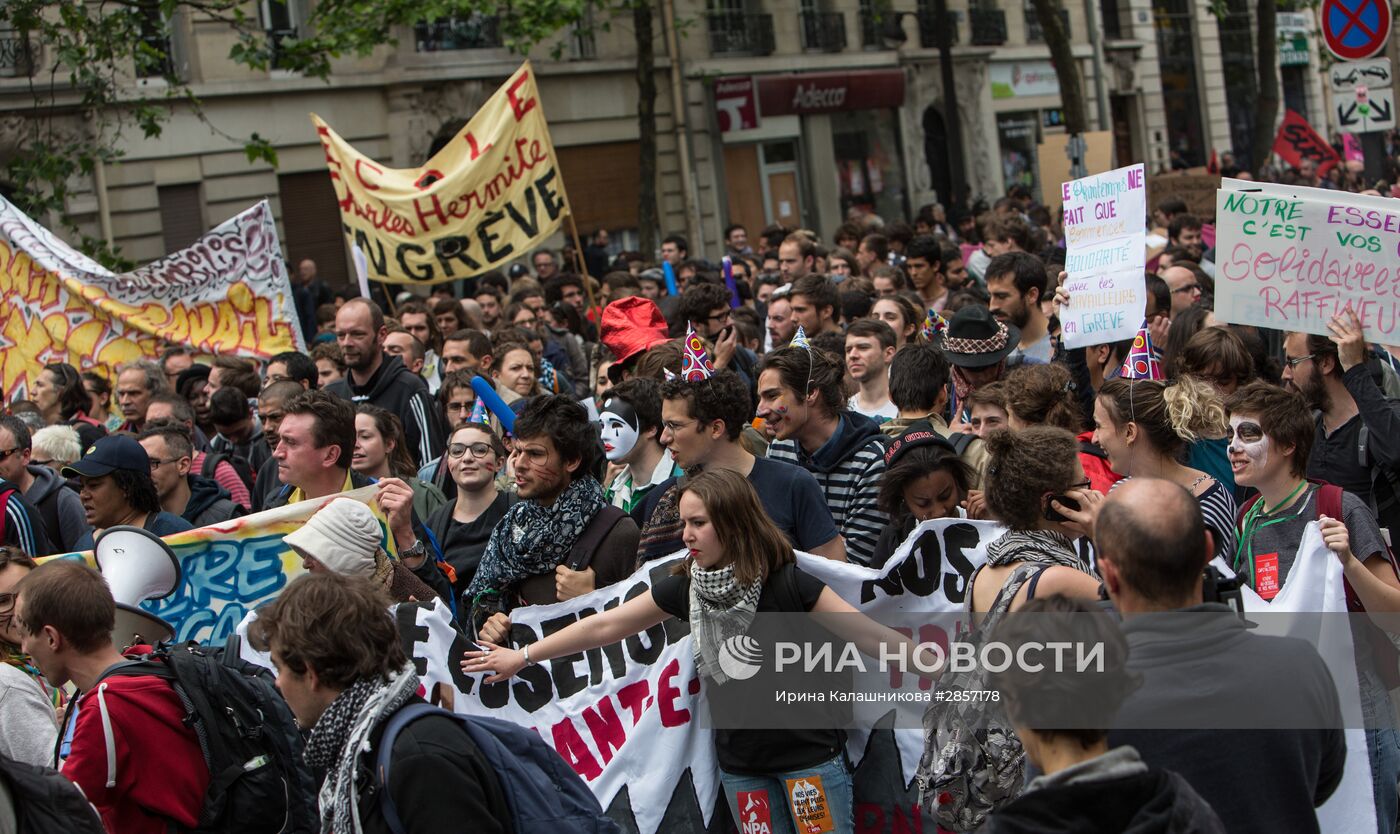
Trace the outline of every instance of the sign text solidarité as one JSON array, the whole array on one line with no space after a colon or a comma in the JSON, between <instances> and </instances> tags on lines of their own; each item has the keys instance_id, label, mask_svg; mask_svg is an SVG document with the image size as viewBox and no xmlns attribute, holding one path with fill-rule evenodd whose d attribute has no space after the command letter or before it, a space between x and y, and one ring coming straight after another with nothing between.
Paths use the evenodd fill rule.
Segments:
<instances>
[{"instance_id":1,"label":"sign text solidarit\u00e9","mask_svg":"<svg viewBox=\"0 0 1400 834\"><path fill-rule=\"evenodd\" d=\"M1387 345L1400 341L1400 217L1384 199L1301 187L1290 187L1226 179L1218 196L1216 315L1223 321L1326 335L1329 318L1349 308L1358 315L1368 337Z\"/></svg>"}]
</instances>

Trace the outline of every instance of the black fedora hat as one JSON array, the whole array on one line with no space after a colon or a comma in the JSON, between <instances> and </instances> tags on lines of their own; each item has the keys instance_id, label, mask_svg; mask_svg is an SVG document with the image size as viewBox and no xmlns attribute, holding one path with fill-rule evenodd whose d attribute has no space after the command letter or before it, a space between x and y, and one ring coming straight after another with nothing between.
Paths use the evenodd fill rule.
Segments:
<instances>
[{"instance_id":1,"label":"black fedora hat","mask_svg":"<svg viewBox=\"0 0 1400 834\"><path fill-rule=\"evenodd\" d=\"M952 318L943 334L942 350L951 365L967 368L979 368L994 365L1002 361L1018 347L1020 339L1020 329L995 318L988 308L977 304L961 308Z\"/></svg>"}]
</instances>

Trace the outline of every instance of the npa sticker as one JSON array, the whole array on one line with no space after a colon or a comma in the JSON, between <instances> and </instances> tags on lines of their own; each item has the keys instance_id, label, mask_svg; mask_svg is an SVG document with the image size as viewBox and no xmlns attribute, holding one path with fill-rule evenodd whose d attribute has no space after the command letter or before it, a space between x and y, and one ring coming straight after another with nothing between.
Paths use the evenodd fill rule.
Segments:
<instances>
[{"instance_id":1,"label":"npa sticker","mask_svg":"<svg viewBox=\"0 0 1400 834\"><path fill-rule=\"evenodd\" d=\"M773 834L768 791L739 791L736 796L740 819L739 828L740 834Z\"/></svg>"},{"instance_id":2,"label":"npa sticker","mask_svg":"<svg viewBox=\"0 0 1400 834\"><path fill-rule=\"evenodd\" d=\"M820 776L813 775L786 780L786 784L790 807L798 831L804 834L824 834L834 831L834 825L825 791Z\"/></svg>"},{"instance_id":3,"label":"npa sticker","mask_svg":"<svg viewBox=\"0 0 1400 834\"><path fill-rule=\"evenodd\" d=\"M1279 579L1279 558L1278 553L1269 553L1255 555L1255 590L1261 598L1267 601L1275 597L1280 590Z\"/></svg>"}]
</instances>

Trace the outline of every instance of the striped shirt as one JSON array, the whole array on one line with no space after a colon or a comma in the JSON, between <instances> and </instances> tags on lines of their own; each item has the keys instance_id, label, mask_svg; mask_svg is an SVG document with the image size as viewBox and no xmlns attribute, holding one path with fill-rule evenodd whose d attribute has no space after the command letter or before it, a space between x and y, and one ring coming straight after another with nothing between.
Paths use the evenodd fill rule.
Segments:
<instances>
[{"instance_id":1,"label":"striped shirt","mask_svg":"<svg viewBox=\"0 0 1400 834\"><path fill-rule=\"evenodd\" d=\"M40 521L31 514L35 511L24 501L18 488L7 481L0 488L0 499L4 504L4 535L2 544L13 546L32 556L40 556L49 555L49 544L45 533L35 528ZM12 487L13 491L7 495L3 494Z\"/></svg>"},{"instance_id":2,"label":"striped shirt","mask_svg":"<svg viewBox=\"0 0 1400 834\"><path fill-rule=\"evenodd\" d=\"M877 506L880 483L885 472L884 449L888 439L876 429L873 435L857 446L832 466L825 468L818 465L811 456L799 450L796 440L775 441L770 444L766 456L772 460L796 464L808 470L818 482L837 528L844 539L848 561L864 565L871 564L879 537L890 520ZM853 416L866 425L874 425L866 417L843 413L840 431L847 432L859 430L850 422ZM825 452L824 448L817 452L818 457Z\"/></svg>"}]
</instances>

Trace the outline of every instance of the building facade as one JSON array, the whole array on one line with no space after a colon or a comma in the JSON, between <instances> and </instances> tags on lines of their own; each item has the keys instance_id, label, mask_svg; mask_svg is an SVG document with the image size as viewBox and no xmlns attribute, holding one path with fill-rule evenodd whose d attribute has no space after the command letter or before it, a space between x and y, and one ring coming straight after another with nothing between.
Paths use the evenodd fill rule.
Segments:
<instances>
[{"instance_id":1,"label":"building facade","mask_svg":"<svg viewBox=\"0 0 1400 834\"><path fill-rule=\"evenodd\" d=\"M657 176L661 232L688 234L692 252L715 254L725 225L742 222L753 232L773 222L830 234L852 208L868 209L890 219L909 217L922 205L950 198L949 131L958 129L964 154L958 171L974 197L994 199L1017 182L1043 192L1042 161L1064 129L1059 85L1030 0L949 0L941 22L927 0L911 8L870 0L660 0L653 43L659 154ZM349 267L325 161L307 114L315 112L364 153L388 165L406 169L425 163L434 142L451 135L521 60L502 46L496 19L478 15L419 24L365 58L336 62L329 83L280 71L253 73L226 57L235 37L225 27L182 12L152 33L172 54L170 72L187 81L204 104L201 115L179 108L158 139L123 134L122 160L97 172L67 207L90 235L109 238L133 261L159 258L262 198L271 199L288 258L313 257L329 281L350 283ZM1250 0L1229 0L1218 18L1209 0L1064 0L1063 14L1081 73L1091 127L1111 149L1113 164L1146 163L1150 172L1205 165L1213 151L1246 150L1254 95L1253 16ZM607 228L618 246L636 243L639 170L637 51L630 18L559 35L532 51L541 95L579 230ZM0 31L0 155L23 153L32 82L45 78L45 48ZM1317 49L1308 12L1280 16L1283 99L1322 129L1325 107ZM304 29L309 0L261 1L260 18L274 42ZM939 27L948 27L958 113L948 119L940 70ZM249 163L234 138L256 133L272 142L280 164ZM129 82L156 91L167 82L154 76ZM73 113L66 129L94 129Z\"/></svg>"}]
</instances>

